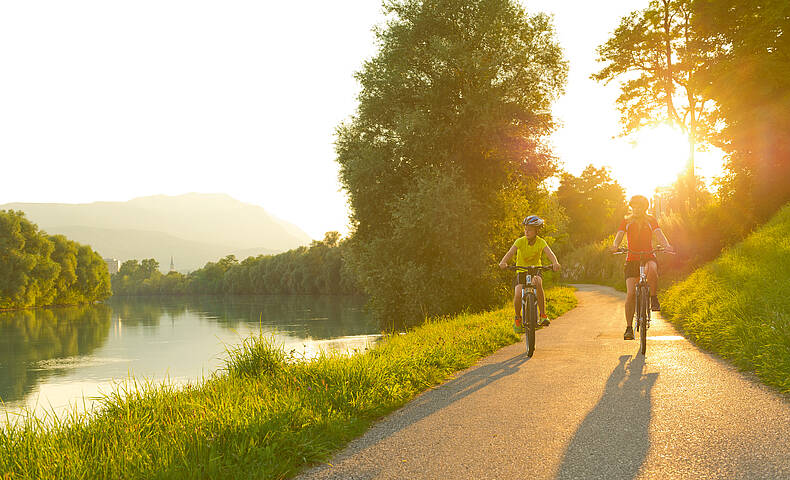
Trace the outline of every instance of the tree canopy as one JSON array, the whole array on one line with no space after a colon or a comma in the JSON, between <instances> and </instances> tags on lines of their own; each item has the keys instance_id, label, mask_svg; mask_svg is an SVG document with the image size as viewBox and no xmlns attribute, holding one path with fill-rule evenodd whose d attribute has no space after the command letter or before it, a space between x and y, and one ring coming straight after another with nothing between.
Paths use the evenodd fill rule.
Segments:
<instances>
[{"instance_id":1,"label":"tree canopy","mask_svg":"<svg viewBox=\"0 0 790 480\"><path fill-rule=\"evenodd\" d=\"M678 126L687 133L692 143L708 139L716 121L715 109L707 96L699 75L707 52L706 44L701 41L692 21L692 0L652 0L645 9L633 12L623 18L609 40L597 48L598 60L606 65L591 77L604 83L621 78L621 94L617 101L621 111L624 133L629 133L642 127L668 121Z\"/></svg>"},{"instance_id":2,"label":"tree canopy","mask_svg":"<svg viewBox=\"0 0 790 480\"><path fill-rule=\"evenodd\" d=\"M685 181L690 183L690 207L695 208L697 190L694 158L698 143L711 143L711 137L718 124L717 110L707 91L701 74L704 70L710 47L700 36L693 20L693 0L651 0L646 8L623 17L619 25L607 42L597 47L598 61L604 63L603 68L591 77L596 80L607 83L615 79L621 80L621 95L616 99L622 116L623 133L628 134L645 126L666 122L680 127L689 139L689 167Z\"/></svg>"}]
</instances>

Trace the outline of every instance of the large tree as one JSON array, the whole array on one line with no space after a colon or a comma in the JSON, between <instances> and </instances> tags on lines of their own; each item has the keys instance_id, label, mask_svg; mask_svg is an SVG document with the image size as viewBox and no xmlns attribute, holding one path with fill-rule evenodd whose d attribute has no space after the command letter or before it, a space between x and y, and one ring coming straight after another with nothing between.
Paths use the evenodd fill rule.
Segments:
<instances>
[{"instance_id":1,"label":"large tree","mask_svg":"<svg viewBox=\"0 0 790 480\"><path fill-rule=\"evenodd\" d=\"M694 27L691 0L652 0L646 8L623 17L619 25L607 42L597 48L598 58L605 66L591 78L606 83L616 79L622 80L621 95L616 100L622 115L623 133L627 134L646 126L667 122L681 128L689 139L689 166L688 179L695 183L694 156L700 142L708 142L717 124L716 110L706 93L704 82L700 73L704 68L709 45L702 40ZM694 185L690 191L697 191Z\"/></svg>"},{"instance_id":2,"label":"large tree","mask_svg":"<svg viewBox=\"0 0 790 480\"><path fill-rule=\"evenodd\" d=\"M705 42L710 53L702 73L707 95L716 101L724 126L717 138L717 144L728 153L728 177L723 181L720 192L729 205L742 211L744 218L753 216L756 221L767 218L777 207L790 200L790 3L786 0L696 0L694 4L694 28Z\"/></svg>"},{"instance_id":3,"label":"large tree","mask_svg":"<svg viewBox=\"0 0 790 480\"><path fill-rule=\"evenodd\" d=\"M491 305L499 276L494 272L495 256L503 254L518 233L518 218L524 216L538 184L555 170L552 158L542 141L554 126L548 110L564 84L567 68L554 36L550 18L542 14L529 16L518 3L510 0L404 0L385 2L386 26L376 31L379 51L356 76L361 85L358 110L351 121L338 127L336 148L341 181L349 196L353 234L349 253L364 289L371 295L375 311L395 323L418 321L426 316Z\"/></svg>"}]
</instances>

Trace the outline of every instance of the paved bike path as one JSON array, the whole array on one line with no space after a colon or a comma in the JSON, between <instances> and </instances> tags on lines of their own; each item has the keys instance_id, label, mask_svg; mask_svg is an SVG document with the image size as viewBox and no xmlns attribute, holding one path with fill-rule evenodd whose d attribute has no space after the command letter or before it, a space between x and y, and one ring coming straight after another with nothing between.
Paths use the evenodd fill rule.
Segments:
<instances>
[{"instance_id":1,"label":"paved bike path","mask_svg":"<svg viewBox=\"0 0 790 480\"><path fill-rule=\"evenodd\" d=\"M602 479L695 478L790 479L790 401L686 341L660 316L652 321L646 358L637 354L638 341L623 341L623 294L607 287L580 285L577 292L578 307L552 322L552 326L538 331L534 358L525 358L523 342L501 349L440 386L425 393L382 420L328 462L303 473L299 479Z\"/></svg>"}]
</instances>

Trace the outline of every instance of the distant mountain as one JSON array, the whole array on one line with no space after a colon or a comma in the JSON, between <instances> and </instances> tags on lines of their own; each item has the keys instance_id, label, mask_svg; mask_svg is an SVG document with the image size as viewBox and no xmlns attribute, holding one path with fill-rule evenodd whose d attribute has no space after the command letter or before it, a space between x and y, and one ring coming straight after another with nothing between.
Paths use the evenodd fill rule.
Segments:
<instances>
[{"instance_id":1,"label":"distant mountain","mask_svg":"<svg viewBox=\"0 0 790 480\"><path fill-rule=\"evenodd\" d=\"M15 203L0 205L0 209L23 210L28 218L50 234L62 234L78 242L90 245L103 256L121 260L155 258L164 272L169 268L170 256L174 257L178 271L193 270L227 255L234 254L240 259L260 254L277 253L310 243L312 239L303 231L294 225L274 217L260 207L244 203L223 194L200 194L192 193L178 196L159 195L134 199L127 202L98 202L87 204L55 204Z\"/></svg>"}]
</instances>

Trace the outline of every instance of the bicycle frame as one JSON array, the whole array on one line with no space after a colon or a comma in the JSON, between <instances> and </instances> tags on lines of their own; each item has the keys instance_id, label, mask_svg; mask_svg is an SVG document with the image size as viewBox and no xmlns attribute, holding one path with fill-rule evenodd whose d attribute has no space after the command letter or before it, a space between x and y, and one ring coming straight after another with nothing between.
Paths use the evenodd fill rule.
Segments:
<instances>
[{"instance_id":1,"label":"bicycle frame","mask_svg":"<svg viewBox=\"0 0 790 480\"><path fill-rule=\"evenodd\" d=\"M527 356L531 357L534 352L535 346L535 331L538 318L538 303L536 287L533 283L534 278L537 273L543 270L548 270L553 267L541 266L534 266L526 267L516 266L510 268L519 272L525 272L525 280L523 284L519 283L522 287L521 292L521 315L522 323L526 329L526 340Z\"/></svg>"},{"instance_id":2,"label":"bicycle frame","mask_svg":"<svg viewBox=\"0 0 790 480\"><path fill-rule=\"evenodd\" d=\"M528 295L533 295L537 301L536 287L532 282L534 276L530 274L526 274L525 278L525 282L522 287L522 307L524 306Z\"/></svg>"}]
</instances>

